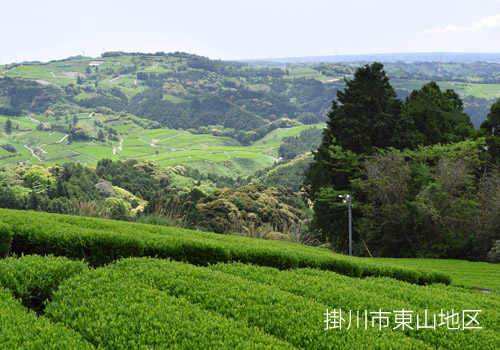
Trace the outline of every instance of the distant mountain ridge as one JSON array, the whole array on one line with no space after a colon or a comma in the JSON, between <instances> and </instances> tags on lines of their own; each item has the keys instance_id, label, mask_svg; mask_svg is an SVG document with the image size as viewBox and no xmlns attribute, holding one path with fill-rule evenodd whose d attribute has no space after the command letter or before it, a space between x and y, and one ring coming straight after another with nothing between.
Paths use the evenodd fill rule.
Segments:
<instances>
[{"instance_id":1,"label":"distant mountain ridge","mask_svg":"<svg viewBox=\"0 0 500 350\"><path fill-rule=\"evenodd\" d=\"M408 62L434 62L438 61L445 62L454 62L469 63L479 61L500 63L500 53L464 53L442 52L430 52L426 53L398 53L376 54L339 55L300 57L269 58L237 60L250 64L275 63L273 64L304 63L340 63L363 62L371 62L375 61L384 62L395 62L399 61Z\"/></svg>"}]
</instances>

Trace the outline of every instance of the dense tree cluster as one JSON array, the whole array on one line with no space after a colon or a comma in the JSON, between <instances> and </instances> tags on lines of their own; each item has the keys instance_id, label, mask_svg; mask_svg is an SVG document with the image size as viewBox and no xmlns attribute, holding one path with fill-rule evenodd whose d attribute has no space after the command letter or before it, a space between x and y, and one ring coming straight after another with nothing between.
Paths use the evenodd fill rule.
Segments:
<instances>
[{"instance_id":1,"label":"dense tree cluster","mask_svg":"<svg viewBox=\"0 0 500 350\"><path fill-rule=\"evenodd\" d=\"M158 194L153 197L145 209L145 215L162 216L172 223L188 228L209 230L220 233L235 233L253 237L277 239L284 239L295 225L302 225L307 216L303 210L303 205L296 193L288 189L273 187L267 187L262 185L251 184L234 189L225 187L214 191L208 195L196 187L186 193L175 194L169 193Z\"/></svg>"},{"instance_id":2,"label":"dense tree cluster","mask_svg":"<svg viewBox=\"0 0 500 350\"><path fill-rule=\"evenodd\" d=\"M494 215L497 189L492 185L499 175L497 171L500 139L495 133L497 129L497 104L493 105L487 121L482 125L482 132L474 130L469 118L463 111L463 103L457 94L451 90L441 91L435 82L427 83L419 90L413 91L405 101L398 100L381 64L376 63L358 68L352 80L346 82L346 90L337 93L321 145L315 153L304 184L309 199L313 201L315 214L312 225L335 250L346 250L346 207L337 197L349 192L355 199L355 219L359 254L363 254L365 249L361 242L362 236L374 254L381 256L419 256L484 260L498 237L500 226Z\"/></svg>"},{"instance_id":3,"label":"dense tree cluster","mask_svg":"<svg viewBox=\"0 0 500 350\"><path fill-rule=\"evenodd\" d=\"M282 139L282 143L279 148L278 152L279 156L286 160L290 160L306 152L312 151L318 148L321 143L322 130L317 128L310 128L304 130L297 136L292 136L286 137Z\"/></svg>"},{"instance_id":4,"label":"dense tree cluster","mask_svg":"<svg viewBox=\"0 0 500 350\"><path fill-rule=\"evenodd\" d=\"M168 177L153 176L154 168L134 162L113 162L109 160L104 160L98 163L97 170L73 163L67 163L46 168L41 166L18 166L12 171L0 171L0 207L6 208L39 210L48 212L110 217L117 219L131 219L131 211L147 199L162 186L168 184Z\"/></svg>"}]
</instances>

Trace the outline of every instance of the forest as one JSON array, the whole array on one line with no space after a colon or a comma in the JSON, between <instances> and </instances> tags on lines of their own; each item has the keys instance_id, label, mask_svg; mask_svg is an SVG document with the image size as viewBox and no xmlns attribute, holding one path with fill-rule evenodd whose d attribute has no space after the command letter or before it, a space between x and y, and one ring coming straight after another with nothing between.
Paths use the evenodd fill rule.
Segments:
<instances>
[{"instance_id":1,"label":"forest","mask_svg":"<svg viewBox=\"0 0 500 350\"><path fill-rule=\"evenodd\" d=\"M464 95L465 85L452 85L464 82L491 89L500 69L494 63L374 63L318 64L312 67L292 66L254 67L246 63L219 61L183 53L148 55L116 52L103 54L102 61L71 59L44 64L10 65L0 80L0 113L5 117L1 160L8 164L0 173L0 207L109 218L270 239L293 241L325 247L337 252L346 252L347 212L338 196L349 192L354 197L355 255L363 256L454 258L498 262L500 258L498 209L500 174L500 102L489 95ZM272 163L252 163L252 159L228 161L230 152L247 152L253 146L251 157L273 158ZM213 142L202 161L188 162L203 151L182 145ZM9 159L21 159L23 146L34 153L29 161L7 163ZM80 73L63 82L64 69L78 69ZM248 168L257 164L254 171L234 173L233 164ZM178 161L164 154L174 150L186 155ZM51 83L42 84L30 77L38 74ZM168 144L175 135L181 142ZM42 69L54 73L51 79ZM15 143L19 135L25 144ZM13 73L24 70L33 75ZM50 158L51 151L62 156ZM221 152L215 158L211 150Z\"/></svg>"}]
</instances>

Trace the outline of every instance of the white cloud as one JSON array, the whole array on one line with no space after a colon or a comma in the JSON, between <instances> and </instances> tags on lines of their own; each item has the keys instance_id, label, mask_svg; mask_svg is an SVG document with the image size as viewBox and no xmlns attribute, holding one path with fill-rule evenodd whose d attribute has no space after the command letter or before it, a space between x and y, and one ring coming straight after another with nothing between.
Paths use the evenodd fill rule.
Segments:
<instances>
[{"instance_id":1,"label":"white cloud","mask_svg":"<svg viewBox=\"0 0 500 350\"><path fill-rule=\"evenodd\" d=\"M425 30L421 34L425 35L442 34L454 33L467 32L474 32L484 30L489 30L493 29L500 28L500 14L490 16L481 18L479 21L474 22L469 25L447 25Z\"/></svg>"}]
</instances>

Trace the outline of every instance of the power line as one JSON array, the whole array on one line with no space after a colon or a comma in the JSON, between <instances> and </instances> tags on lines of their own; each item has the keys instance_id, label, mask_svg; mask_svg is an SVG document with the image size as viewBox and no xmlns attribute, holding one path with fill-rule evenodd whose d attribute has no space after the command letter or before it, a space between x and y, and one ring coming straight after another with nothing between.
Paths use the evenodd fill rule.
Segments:
<instances>
[{"instance_id":1,"label":"power line","mask_svg":"<svg viewBox=\"0 0 500 350\"><path fill-rule=\"evenodd\" d=\"M356 231L357 232L367 251L371 258L373 258L373 257L364 239L359 230L359 228L357 224L355 222L353 218L352 221L353 222L355 227L357 228Z\"/></svg>"}]
</instances>

